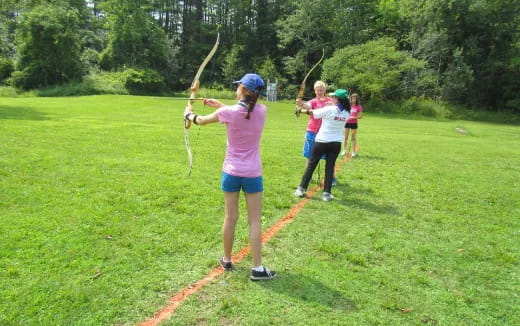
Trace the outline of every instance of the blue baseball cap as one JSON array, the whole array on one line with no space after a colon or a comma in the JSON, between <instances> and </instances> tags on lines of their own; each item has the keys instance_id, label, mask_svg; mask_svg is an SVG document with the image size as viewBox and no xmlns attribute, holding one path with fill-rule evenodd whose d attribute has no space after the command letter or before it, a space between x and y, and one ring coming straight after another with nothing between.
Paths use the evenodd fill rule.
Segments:
<instances>
[{"instance_id":1,"label":"blue baseball cap","mask_svg":"<svg viewBox=\"0 0 520 326\"><path fill-rule=\"evenodd\" d=\"M264 83L263 79L258 75L253 73L247 73L238 81L234 81L233 84L240 84L244 85L247 89L255 93L260 93L265 84Z\"/></svg>"}]
</instances>

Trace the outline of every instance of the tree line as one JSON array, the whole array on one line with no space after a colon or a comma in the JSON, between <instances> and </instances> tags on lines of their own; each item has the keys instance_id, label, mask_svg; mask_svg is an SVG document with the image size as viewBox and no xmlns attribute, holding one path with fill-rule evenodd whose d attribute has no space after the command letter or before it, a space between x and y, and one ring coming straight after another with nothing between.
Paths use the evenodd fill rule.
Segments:
<instances>
[{"instance_id":1,"label":"tree line","mask_svg":"<svg viewBox=\"0 0 520 326\"><path fill-rule=\"evenodd\" d=\"M325 53L325 61L311 76L311 80L324 79L333 86L346 87L362 94L365 99L389 100L424 97L475 106L520 111L520 1L514 0L218 0L3 0L0 6L0 84L25 89L34 89L81 81L87 76L99 74L118 74L125 77L128 86L144 93L187 88L200 64L213 45L218 32L221 38L219 50L204 72L203 82L209 87L226 88L245 72L255 71L271 81L278 80L280 96L289 98L295 97L298 87L309 68Z\"/></svg>"}]
</instances>

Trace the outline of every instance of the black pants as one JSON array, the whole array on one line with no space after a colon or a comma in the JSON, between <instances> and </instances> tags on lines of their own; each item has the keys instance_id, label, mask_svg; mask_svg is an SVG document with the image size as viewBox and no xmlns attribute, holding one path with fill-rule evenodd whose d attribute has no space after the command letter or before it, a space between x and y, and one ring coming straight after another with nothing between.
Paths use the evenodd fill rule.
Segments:
<instances>
[{"instance_id":1,"label":"black pants","mask_svg":"<svg viewBox=\"0 0 520 326\"><path fill-rule=\"evenodd\" d=\"M326 143L314 142L313 149L311 155L309 159L307 167L303 176L301 180L300 187L307 189L309 183L312 177L314 171L319 162L319 161L323 154L326 155L325 178L324 188L324 192L328 192L331 193L332 183L334 172L335 162L338 156L341 149L341 142L336 142Z\"/></svg>"}]
</instances>

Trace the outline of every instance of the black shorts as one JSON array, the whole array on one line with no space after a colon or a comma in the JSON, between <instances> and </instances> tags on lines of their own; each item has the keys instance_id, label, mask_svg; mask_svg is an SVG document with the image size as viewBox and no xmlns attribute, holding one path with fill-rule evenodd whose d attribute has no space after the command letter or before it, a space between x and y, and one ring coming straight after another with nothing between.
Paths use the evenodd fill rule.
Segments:
<instances>
[{"instance_id":1,"label":"black shorts","mask_svg":"<svg viewBox=\"0 0 520 326\"><path fill-rule=\"evenodd\" d=\"M345 125L345 128L352 129L356 129L358 128L358 124L357 122L355 123L348 123L348 121Z\"/></svg>"}]
</instances>

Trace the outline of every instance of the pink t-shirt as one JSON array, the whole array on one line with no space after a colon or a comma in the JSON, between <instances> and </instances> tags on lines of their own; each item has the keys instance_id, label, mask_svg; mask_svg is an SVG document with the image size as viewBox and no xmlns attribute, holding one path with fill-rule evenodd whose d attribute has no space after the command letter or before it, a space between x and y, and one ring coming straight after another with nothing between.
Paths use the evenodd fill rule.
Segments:
<instances>
[{"instance_id":1,"label":"pink t-shirt","mask_svg":"<svg viewBox=\"0 0 520 326\"><path fill-rule=\"evenodd\" d=\"M220 122L226 124L227 132L227 149L225 158L223 164L223 171L228 174L235 176L252 178L262 176L262 166L260 154L260 141L266 118L266 106L258 103L250 115L250 120L245 119L247 108L244 103L240 103L230 106L225 106L220 108L216 111Z\"/></svg>"},{"instance_id":2,"label":"pink t-shirt","mask_svg":"<svg viewBox=\"0 0 520 326\"><path fill-rule=\"evenodd\" d=\"M347 123L357 123L358 121L357 116L362 113L362 106L360 105L353 105L352 104L350 113L352 114L350 115L355 117L347 120Z\"/></svg>"},{"instance_id":3,"label":"pink t-shirt","mask_svg":"<svg viewBox=\"0 0 520 326\"><path fill-rule=\"evenodd\" d=\"M325 107L327 103L331 101L331 98L327 97L322 98L320 101L317 97L312 99L308 102L309 106L310 104L311 110L313 110ZM307 131L317 133L321 127L322 121L323 120L314 118L312 115L309 117L309 121L307 127Z\"/></svg>"}]
</instances>

